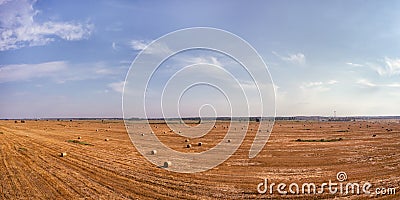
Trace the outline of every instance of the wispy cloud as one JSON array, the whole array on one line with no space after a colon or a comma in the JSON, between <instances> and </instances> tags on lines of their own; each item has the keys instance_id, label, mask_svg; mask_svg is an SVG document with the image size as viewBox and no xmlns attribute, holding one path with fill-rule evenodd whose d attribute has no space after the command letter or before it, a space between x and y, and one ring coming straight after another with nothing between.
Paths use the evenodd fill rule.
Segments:
<instances>
[{"instance_id":1,"label":"wispy cloud","mask_svg":"<svg viewBox=\"0 0 400 200\"><path fill-rule=\"evenodd\" d=\"M141 40L132 40L129 42L129 46L134 50L137 51L141 51L146 50L143 52L147 54L158 55L164 55L173 53L171 49L165 44L160 42L154 43L150 46L148 45L152 42L149 41Z\"/></svg>"},{"instance_id":2,"label":"wispy cloud","mask_svg":"<svg viewBox=\"0 0 400 200\"><path fill-rule=\"evenodd\" d=\"M356 83L363 86L370 87L376 87L377 85L373 83L366 79L361 79L356 82Z\"/></svg>"},{"instance_id":3,"label":"wispy cloud","mask_svg":"<svg viewBox=\"0 0 400 200\"><path fill-rule=\"evenodd\" d=\"M300 88L304 90L312 90L321 91L319 92L327 91L331 89L330 87L333 85L338 83L338 81L334 80L330 80L325 82L320 81L314 82L307 82L300 85Z\"/></svg>"},{"instance_id":4,"label":"wispy cloud","mask_svg":"<svg viewBox=\"0 0 400 200\"><path fill-rule=\"evenodd\" d=\"M381 76L389 76L400 75L400 59L398 58L393 58L385 57L384 59L374 63L367 63L365 64L371 68L371 69L375 71Z\"/></svg>"},{"instance_id":5,"label":"wispy cloud","mask_svg":"<svg viewBox=\"0 0 400 200\"><path fill-rule=\"evenodd\" d=\"M0 51L2 51L21 48L27 46L37 46L44 45L50 42L54 41L58 38L65 40L81 40L89 37L93 29L93 25L87 23L65 22L48 21L41 23L35 21L35 16L41 12L34 9L33 4L37 1L21 0L14 1L4 1L0 3Z\"/></svg>"},{"instance_id":6,"label":"wispy cloud","mask_svg":"<svg viewBox=\"0 0 400 200\"><path fill-rule=\"evenodd\" d=\"M67 63L63 61L57 61L53 62L49 62L36 64L22 64L12 65L0 66L0 83L16 81L24 81L29 80L35 78L50 77L54 76L67 69Z\"/></svg>"},{"instance_id":7,"label":"wispy cloud","mask_svg":"<svg viewBox=\"0 0 400 200\"><path fill-rule=\"evenodd\" d=\"M112 46L113 50L117 50L117 47L115 42L112 42Z\"/></svg>"},{"instance_id":8,"label":"wispy cloud","mask_svg":"<svg viewBox=\"0 0 400 200\"><path fill-rule=\"evenodd\" d=\"M188 65L204 63L209 64L220 66L223 66L223 63L221 63L220 59L214 56L201 56L185 55L187 56L182 56L175 59L176 60L182 65L183 64Z\"/></svg>"},{"instance_id":9,"label":"wispy cloud","mask_svg":"<svg viewBox=\"0 0 400 200\"><path fill-rule=\"evenodd\" d=\"M288 62L296 64L301 64L301 65L305 64L306 60L306 58L304 54L303 53L289 54L287 55L289 56L285 56L281 55L274 51L272 51L273 54L282 60Z\"/></svg>"},{"instance_id":10,"label":"wispy cloud","mask_svg":"<svg viewBox=\"0 0 400 200\"><path fill-rule=\"evenodd\" d=\"M348 62L345 64L355 67L361 67L364 65L355 63L349 62Z\"/></svg>"},{"instance_id":11,"label":"wispy cloud","mask_svg":"<svg viewBox=\"0 0 400 200\"><path fill-rule=\"evenodd\" d=\"M108 84L108 87L117 92L122 93L123 91L124 81L118 81L120 82L115 82Z\"/></svg>"},{"instance_id":12,"label":"wispy cloud","mask_svg":"<svg viewBox=\"0 0 400 200\"><path fill-rule=\"evenodd\" d=\"M389 83L380 84L374 83L366 79L359 79L356 83L364 87L368 87L373 88L379 87L383 88L381 87L392 88L400 88L400 84L399 82Z\"/></svg>"},{"instance_id":13,"label":"wispy cloud","mask_svg":"<svg viewBox=\"0 0 400 200\"><path fill-rule=\"evenodd\" d=\"M386 75L390 76L395 75L399 75L400 73L400 59L393 59L386 57L385 56L384 61L385 65L383 67L377 68L377 72L381 75Z\"/></svg>"},{"instance_id":14,"label":"wispy cloud","mask_svg":"<svg viewBox=\"0 0 400 200\"><path fill-rule=\"evenodd\" d=\"M145 49L148 45L150 43L143 40L131 40L130 43L130 47L134 50L140 51Z\"/></svg>"},{"instance_id":15,"label":"wispy cloud","mask_svg":"<svg viewBox=\"0 0 400 200\"><path fill-rule=\"evenodd\" d=\"M8 82L23 81L28 81L39 78L46 78L51 80L57 83L64 83L68 81L75 81L93 79L104 78L102 77L114 78L123 76L127 70L127 66L118 66L110 67L110 65L102 62L88 63L76 64L72 64L65 61L54 61L52 62L48 62L32 64L22 64L0 65L0 83Z\"/></svg>"},{"instance_id":16,"label":"wispy cloud","mask_svg":"<svg viewBox=\"0 0 400 200\"><path fill-rule=\"evenodd\" d=\"M335 84L339 82L335 80L331 80L326 83L330 85Z\"/></svg>"}]
</instances>

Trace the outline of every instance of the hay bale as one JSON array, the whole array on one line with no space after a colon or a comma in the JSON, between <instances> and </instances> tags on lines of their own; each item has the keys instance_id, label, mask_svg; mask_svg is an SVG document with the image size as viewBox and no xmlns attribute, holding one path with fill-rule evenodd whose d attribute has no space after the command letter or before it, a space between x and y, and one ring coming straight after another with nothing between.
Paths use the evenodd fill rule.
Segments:
<instances>
[{"instance_id":1,"label":"hay bale","mask_svg":"<svg viewBox=\"0 0 400 200\"><path fill-rule=\"evenodd\" d=\"M100 129L96 129L96 132L100 131L98 130Z\"/></svg>"},{"instance_id":2,"label":"hay bale","mask_svg":"<svg viewBox=\"0 0 400 200\"><path fill-rule=\"evenodd\" d=\"M193 146L191 144L186 144L188 145L185 147L190 148Z\"/></svg>"},{"instance_id":3,"label":"hay bale","mask_svg":"<svg viewBox=\"0 0 400 200\"><path fill-rule=\"evenodd\" d=\"M152 150L151 153L151 155L156 155L157 154L157 150Z\"/></svg>"},{"instance_id":4,"label":"hay bale","mask_svg":"<svg viewBox=\"0 0 400 200\"><path fill-rule=\"evenodd\" d=\"M198 146L202 146L202 142L200 142L199 141Z\"/></svg>"},{"instance_id":5,"label":"hay bale","mask_svg":"<svg viewBox=\"0 0 400 200\"><path fill-rule=\"evenodd\" d=\"M60 157L66 157L67 155L67 153L66 152L62 152L61 154L60 152Z\"/></svg>"},{"instance_id":6,"label":"hay bale","mask_svg":"<svg viewBox=\"0 0 400 200\"><path fill-rule=\"evenodd\" d=\"M25 123L25 120L21 120L21 123Z\"/></svg>"},{"instance_id":7,"label":"hay bale","mask_svg":"<svg viewBox=\"0 0 400 200\"><path fill-rule=\"evenodd\" d=\"M229 139L226 141L229 143L232 141Z\"/></svg>"},{"instance_id":8,"label":"hay bale","mask_svg":"<svg viewBox=\"0 0 400 200\"><path fill-rule=\"evenodd\" d=\"M144 136L144 133L142 133L141 136Z\"/></svg>"},{"instance_id":9,"label":"hay bale","mask_svg":"<svg viewBox=\"0 0 400 200\"><path fill-rule=\"evenodd\" d=\"M166 163L165 161L163 167L166 168L170 167L172 164L170 161L166 161Z\"/></svg>"},{"instance_id":10,"label":"hay bale","mask_svg":"<svg viewBox=\"0 0 400 200\"><path fill-rule=\"evenodd\" d=\"M375 133L373 136L372 134L372 137L376 137Z\"/></svg>"},{"instance_id":11,"label":"hay bale","mask_svg":"<svg viewBox=\"0 0 400 200\"><path fill-rule=\"evenodd\" d=\"M108 137L107 139L106 137L105 141L109 141Z\"/></svg>"},{"instance_id":12,"label":"hay bale","mask_svg":"<svg viewBox=\"0 0 400 200\"><path fill-rule=\"evenodd\" d=\"M79 139L81 139L80 135L78 138Z\"/></svg>"},{"instance_id":13,"label":"hay bale","mask_svg":"<svg viewBox=\"0 0 400 200\"><path fill-rule=\"evenodd\" d=\"M189 142L189 139L185 139L185 142Z\"/></svg>"}]
</instances>

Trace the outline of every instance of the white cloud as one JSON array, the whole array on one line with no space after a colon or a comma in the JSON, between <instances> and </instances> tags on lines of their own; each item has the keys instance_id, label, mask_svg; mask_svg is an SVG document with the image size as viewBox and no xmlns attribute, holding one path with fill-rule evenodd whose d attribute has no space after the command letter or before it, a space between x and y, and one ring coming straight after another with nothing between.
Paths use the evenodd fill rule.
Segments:
<instances>
[{"instance_id":1,"label":"white cloud","mask_svg":"<svg viewBox=\"0 0 400 200\"><path fill-rule=\"evenodd\" d=\"M112 46L113 50L117 50L116 43L114 42L112 42Z\"/></svg>"},{"instance_id":2,"label":"white cloud","mask_svg":"<svg viewBox=\"0 0 400 200\"><path fill-rule=\"evenodd\" d=\"M385 71L388 75L392 76L390 75L395 75L400 74L400 59L393 59L386 57L385 58L386 68L385 66L386 71Z\"/></svg>"},{"instance_id":3,"label":"white cloud","mask_svg":"<svg viewBox=\"0 0 400 200\"><path fill-rule=\"evenodd\" d=\"M345 64L355 67L362 67L363 65L355 63L348 62Z\"/></svg>"},{"instance_id":4,"label":"white cloud","mask_svg":"<svg viewBox=\"0 0 400 200\"><path fill-rule=\"evenodd\" d=\"M375 63L367 63L368 66L375 71L381 76L389 76L400 75L400 59L394 59L386 57L385 56L384 60L381 60L379 64Z\"/></svg>"},{"instance_id":5,"label":"white cloud","mask_svg":"<svg viewBox=\"0 0 400 200\"><path fill-rule=\"evenodd\" d=\"M323 85L323 83L321 82L307 82L309 83L305 83L303 86L307 87L311 87Z\"/></svg>"},{"instance_id":6,"label":"white cloud","mask_svg":"<svg viewBox=\"0 0 400 200\"><path fill-rule=\"evenodd\" d=\"M203 63L215 65L219 66L223 66L219 59L213 56L181 56L183 57L178 59L183 63L183 62L188 64L185 65L197 64L199 64Z\"/></svg>"},{"instance_id":7,"label":"white cloud","mask_svg":"<svg viewBox=\"0 0 400 200\"><path fill-rule=\"evenodd\" d=\"M143 53L150 54L158 56L162 56L170 54L174 53L172 51L166 44L159 42L154 43L149 46L148 45L152 42L141 40L131 40L129 44L132 49L136 51L143 51Z\"/></svg>"},{"instance_id":8,"label":"white cloud","mask_svg":"<svg viewBox=\"0 0 400 200\"><path fill-rule=\"evenodd\" d=\"M17 0L15 1L5 1L1 2L0 7L0 51L2 51L21 48L27 46L35 46L44 45L57 39L55 38L60 38L64 40L79 40L87 38L91 33L93 29L93 25L85 23L85 24L73 22L61 22L47 21L42 23L35 21L35 16L39 14L40 12L34 9L33 4L37 1L21 0Z\"/></svg>"},{"instance_id":9,"label":"white cloud","mask_svg":"<svg viewBox=\"0 0 400 200\"><path fill-rule=\"evenodd\" d=\"M400 83L393 83L389 84L386 84L387 88L388 87L400 88Z\"/></svg>"},{"instance_id":10,"label":"white cloud","mask_svg":"<svg viewBox=\"0 0 400 200\"><path fill-rule=\"evenodd\" d=\"M333 85L338 83L338 81L334 80L329 80L331 81L323 82L320 81L316 82L311 82L303 83L300 87L301 89L306 90L314 90L319 91L321 92L330 90L330 85Z\"/></svg>"},{"instance_id":11,"label":"white cloud","mask_svg":"<svg viewBox=\"0 0 400 200\"><path fill-rule=\"evenodd\" d=\"M34 78L38 78L54 76L62 71L67 69L67 63L63 61L57 61L53 62L49 62L36 64L23 64L11 65L1 66L0 69L0 83L15 81L24 81L29 80Z\"/></svg>"},{"instance_id":12,"label":"white cloud","mask_svg":"<svg viewBox=\"0 0 400 200\"><path fill-rule=\"evenodd\" d=\"M373 83L368 80L365 79L361 79L357 81L357 84L359 84L363 86L372 87L376 87L377 85Z\"/></svg>"},{"instance_id":13,"label":"white cloud","mask_svg":"<svg viewBox=\"0 0 400 200\"><path fill-rule=\"evenodd\" d=\"M72 64L65 61L51 61L53 62L48 62L32 64L22 64L0 65L0 83L8 82L21 81L27 81L32 80L38 78L46 78L51 80L57 83L64 83L68 81L77 81L82 80L97 79L105 77L110 78L115 78L123 76L127 70L127 66L114 66L112 67L108 64L103 62Z\"/></svg>"},{"instance_id":14,"label":"white cloud","mask_svg":"<svg viewBox=\"0 0 400 200\"><path fill-rule=\"evenodd\" d=\"M356 82L356 83L362 85L362 86L373 87L379 87L396 88L400 88L400 83L396 82L392 83L380 84L373 83L370 81L366 79L361 79Z\"/></svg>"},{"instance_id":15,"label":"white cloud","mask_svg":"<svg viewBox=\"0 0 400 200\"><path fill-rule=\"evenodd\" d=\"M142 40L131 40L130 43L131 48L135 50L140 51L144 50L148 45L149 43Z\"/></svg>"},{"instance_id":16,"label":"white cloud","mask_svg":"<svg viewBox=\"0 0 400 200\"><path fill-rule=\"evenodd\" d=\"M339 82L335 80L331 80L327 82L327 84L331 84L330 85L338 83Z\"/></svg>"},{"instance_id":17,"label":"white cloud","mask_svg":"<svg viewBox=\"0 0 400 200\"><path fill-rule=\"evenodd\" d=\"M296 64L301 64L301 65L305 64L306 60L305 55L301 53L291 54L290 54L287 56L283 56L273 51L272 53L279 58L284 61L289 62Z\"/></svg>"},{"instance_id":18,"label":"white cloud","mask_svg":"<svg viewBox=\"0 0 400 200\"><path fill-rule=\"evenodd\" d=\"M123 88L124 84L125 81L121 81L119 82L115 82L108 84L108 87L117 92L121 93L123 92Z\"/></svg>"}]
</instances>

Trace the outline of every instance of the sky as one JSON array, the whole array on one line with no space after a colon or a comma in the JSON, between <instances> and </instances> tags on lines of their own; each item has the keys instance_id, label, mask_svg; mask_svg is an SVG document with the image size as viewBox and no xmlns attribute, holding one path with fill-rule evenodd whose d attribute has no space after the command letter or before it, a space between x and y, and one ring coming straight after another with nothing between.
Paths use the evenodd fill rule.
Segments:
<instances>
[{"instance_id":1,"label":"sky","mask_svg":"<svg viewBox=\"0 0 400 200\"><path fill-rule=\"evenodd\" d=\"M268 67L275 89L277 116L315 115L332 116L335 110L338 116L377 115L400 115L400 2L395 0L381 1L356 0L318 1L245 1L69 1L0 0L0 118L93 117L122 117L122 93L125 79L131 63L148 44L166 34L180 29L194 27L211 27L228 31L242 38L255 48ZM182 55L169 64L183 66L199 61L233 69L241 68L223 55L205 51L192 51ZM191 103L204 96L192 95L189 90L181 112L186 116L197 116L201 106L211 102L207 100ZM167 75L160 72L158 80L168 79ZM246 77L238 74L241 84L246 83ZM209 99L217 100L223 98L218 96L208 95ZM161 114L153 110L149 116L156 117ZM154 81L154 88L158 88L161 81ZM197 92L208 94L207 90ZM163 68L169 68L167 62Z\"/></svg>"}]
</instances>

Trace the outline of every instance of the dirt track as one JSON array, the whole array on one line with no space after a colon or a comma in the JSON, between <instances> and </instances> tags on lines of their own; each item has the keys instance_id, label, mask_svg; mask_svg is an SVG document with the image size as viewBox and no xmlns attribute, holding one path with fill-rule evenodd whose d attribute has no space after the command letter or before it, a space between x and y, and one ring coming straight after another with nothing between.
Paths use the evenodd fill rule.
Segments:
<instances>
[{"instance_id":1,"label":"dirt track","mask_svg":"<svg viewBox=\"0 0 400 200\"><path fill-rule=\"evenodd\" d=\"M276 192L272 195L257 193L257 185L265 178L276 183L299 183L312 182L319 184L329 180L336 181L336 172L343 171L347 173L348 181L362 183L367 181L372 183L373 193L376 187L396 187L396 195L336 195L340 197L353 199L376 197L390 199L400 199L400 123L387 121L375 122L311 122L277 121L267 145L255 159L248 159L248 152L255 133L250 131L238 151L228 160L214 169L205 172L193 174L182 174L170 172L153 165L138 153L132 144L126 132L122 121L53 121L37 121L29 120L24 123L16 123L12 120L2 120L0 126L0 199L77 199L81 198L96 199L207 199L222 198L230 199L241 198L330 198L335 197L327 192L316 195L281 195ZM224 136L226 123L219 123L211 135L191 141L192 145L203 141L203 146L186 149L184 139L171 133L165 125L159 125L155 131L162 141L173 148L181 151L198 152L213 146ZM70 139L88 143L89 145L67 142ZM298 142L297 139L306 140L320 140L312 142ZM60 152L67 152L67 157L60 157ZM322 138L332 142L320 142Z\"/></svg>"}]
</instances>

